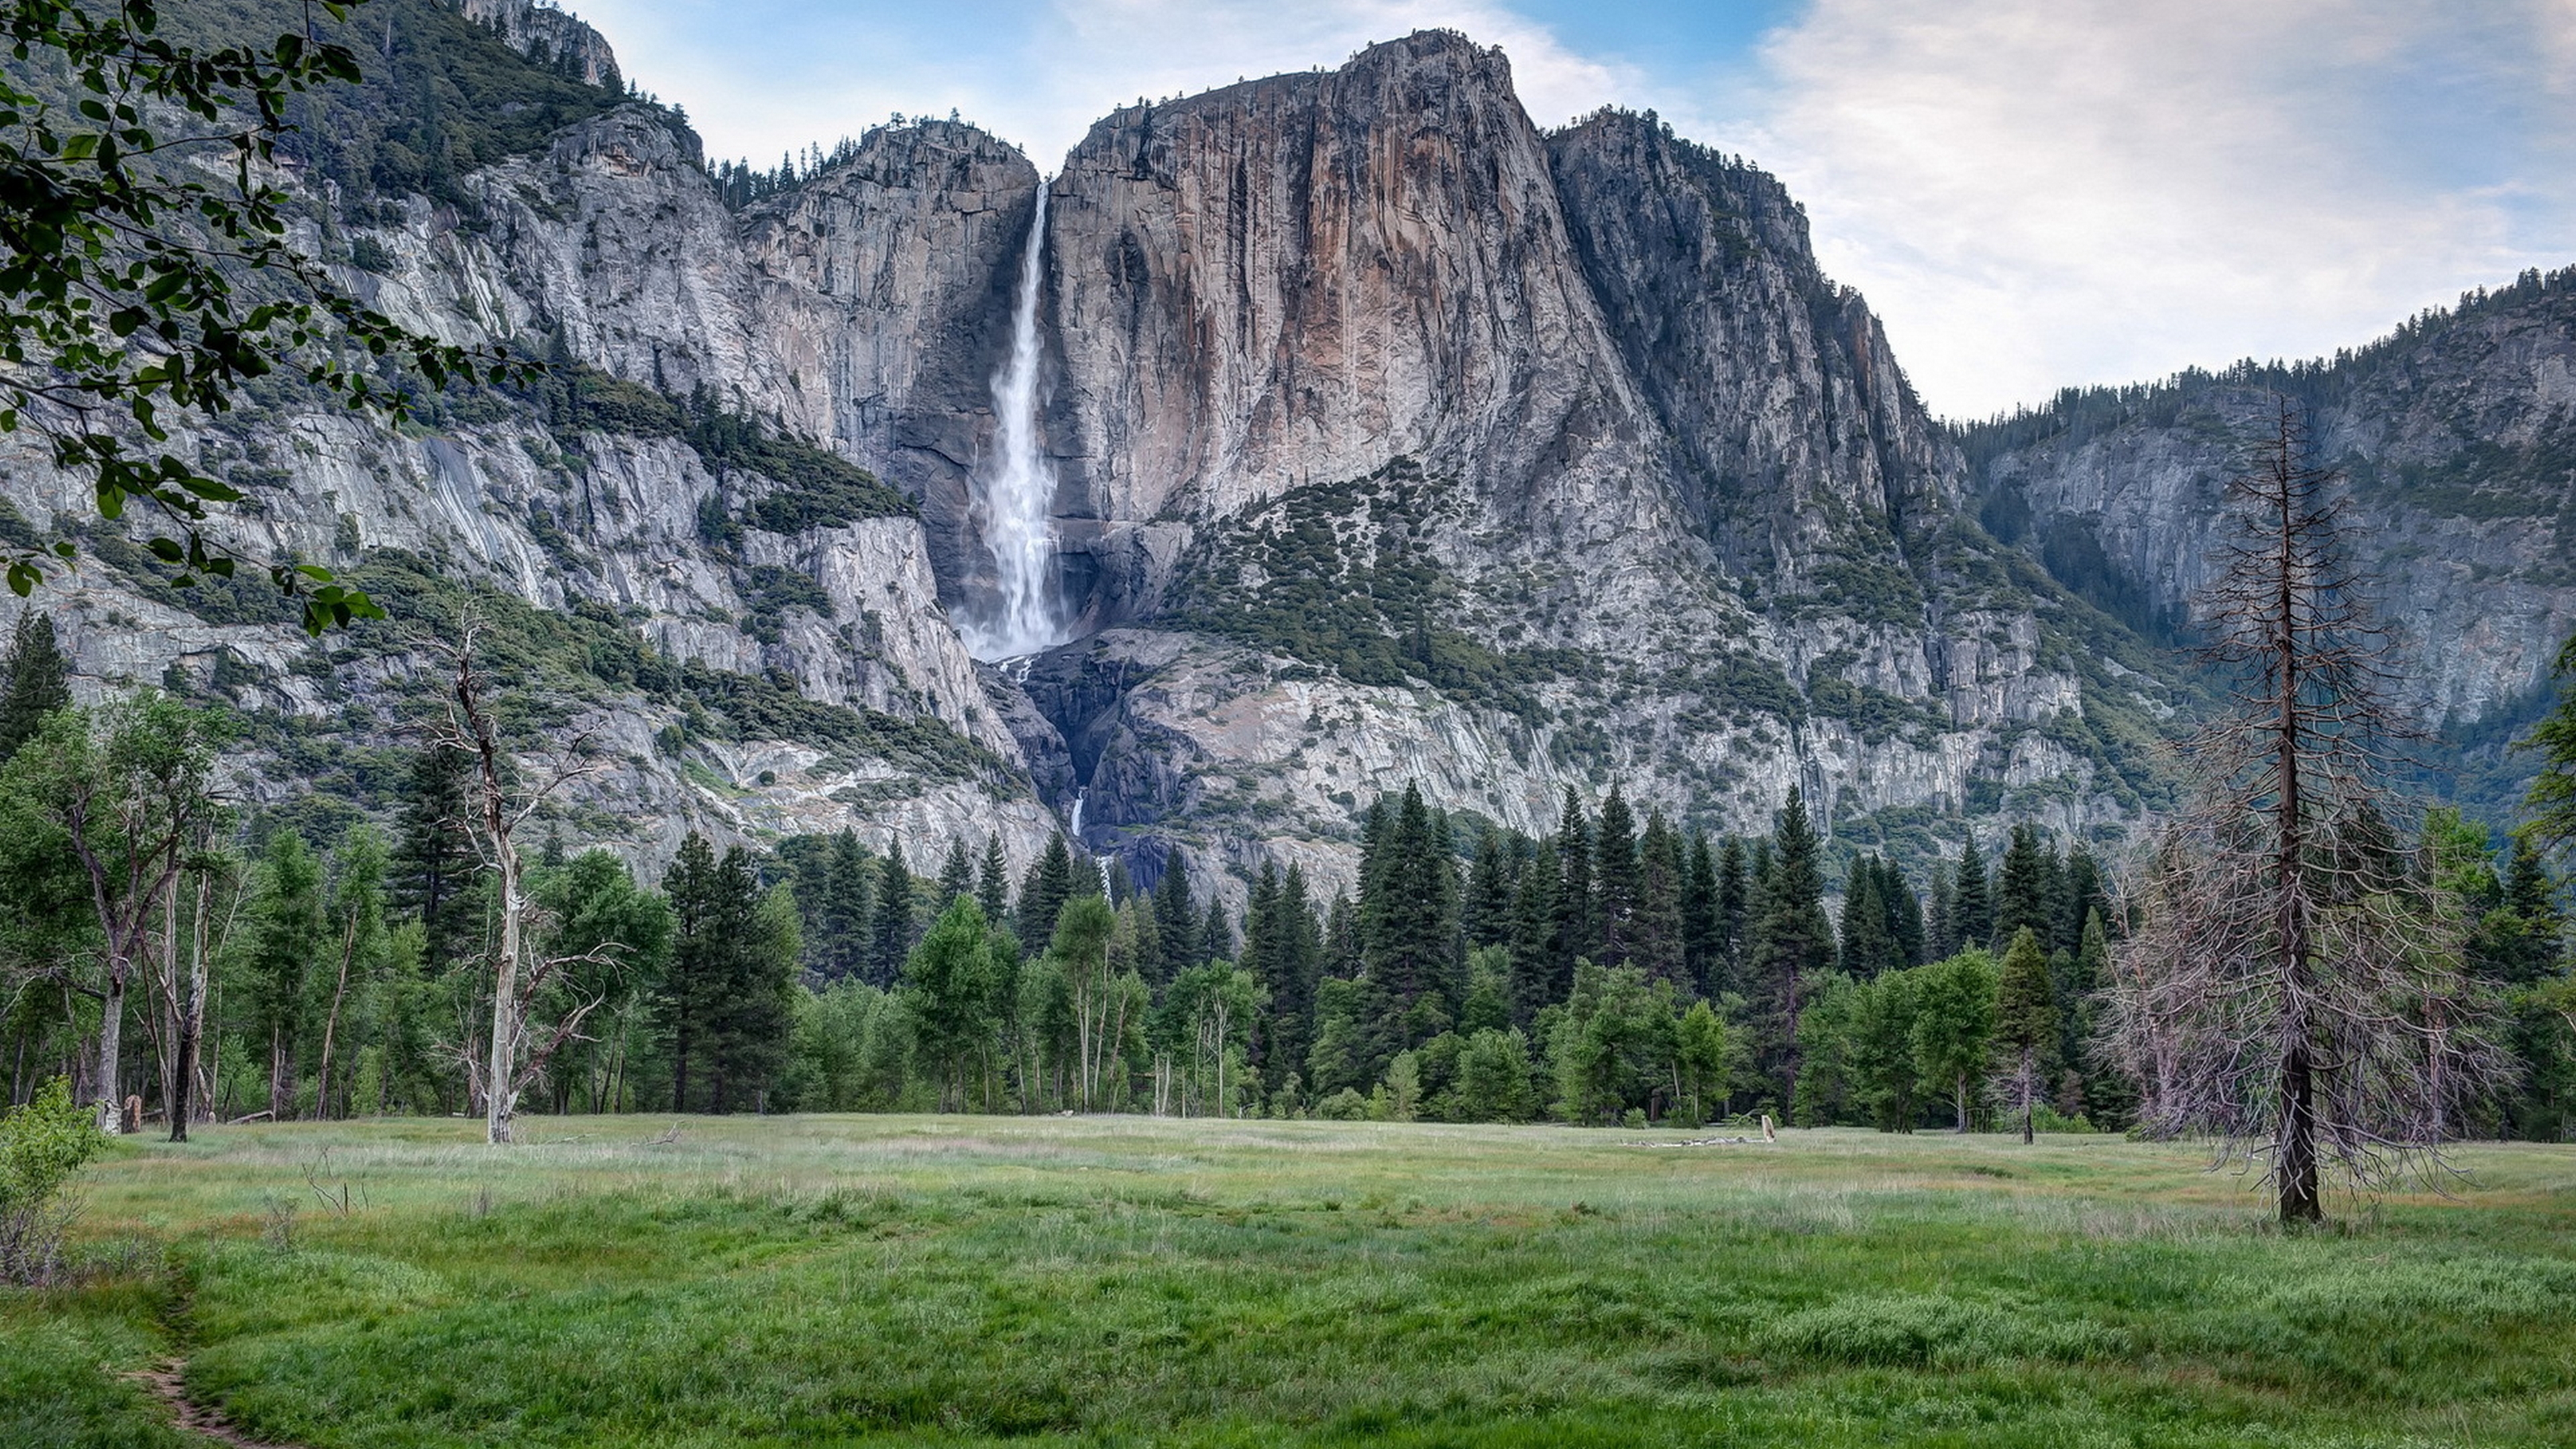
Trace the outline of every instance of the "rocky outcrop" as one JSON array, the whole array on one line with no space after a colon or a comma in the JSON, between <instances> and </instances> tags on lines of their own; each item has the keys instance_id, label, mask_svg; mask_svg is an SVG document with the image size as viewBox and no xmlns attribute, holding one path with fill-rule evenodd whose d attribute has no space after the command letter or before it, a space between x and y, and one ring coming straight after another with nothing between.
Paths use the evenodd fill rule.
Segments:
<instances>
[{"instance_id":1,"label":"rocky outcrop","mask_svg":"<svg viewBox=\"0 0 2576 1449\"><path fill-rule=\"evenodd\" d=\"M2396 626L2403 665L2399 694L2432 728L2456 728L2526 713L2546 687L2553 654L2576 623L2576 274L2563 272L2465 298L2457 312L2425 315L2387 339L2324 363L2183 376L2164 385L2067 395L2049 409L1968 431L1985 512L1998 530L2023 541L2070 582L2143 625L2193 615L2215 573L2228 526L2225 484L2273 427L2284 398L2304 417L2318 461L2340 468L2350 480L2347 520L2384 618Z\"/></svg>"},{"instance_id":2,"label":"rocky outcrop","mask_svg":"<svg viewBox=\"0 0 2576 1449\"><path fill-rule=\"evenodd\" d=\"M460 9L467 19L489 27L511 48L545 65L560 67L590 85L602 85L618 79L619 71L613 51L604 37L576 17L543 0L460 0Z\"/></svg>"}]
</instances>

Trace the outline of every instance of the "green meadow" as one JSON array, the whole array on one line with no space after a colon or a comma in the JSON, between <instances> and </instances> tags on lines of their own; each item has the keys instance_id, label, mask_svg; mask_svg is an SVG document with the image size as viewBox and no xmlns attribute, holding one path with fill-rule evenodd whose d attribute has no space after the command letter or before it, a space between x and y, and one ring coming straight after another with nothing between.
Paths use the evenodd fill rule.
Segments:
<instances>
[{"instance_id":1,"label":"green meadow","mask_svg":"<svg viewBox=\"0 0 2576 1449\"><path fill-rule=\"evenodd\" d=\"M2284 1235L2266 1197L2189 1145L1785 1131L1777 1144L1682 1146L1686 1134L1561 1128L1103 1118L825 1117L522 1119L529 1144L487 1149L476 1124L413 1120L213 1129L188 1146L126 1141L84 1173L76 1281L45 1291L0 1290L0 1442L13 1446L190 1444L132 1373L179 1358L188 1396L257 1441L314 1446L548 1444L2237 1445L2576 1443L2576 1148L2471 1147L2451 1192L2342 1203L2328 1230Z\"/></svg>"}]
</instances>

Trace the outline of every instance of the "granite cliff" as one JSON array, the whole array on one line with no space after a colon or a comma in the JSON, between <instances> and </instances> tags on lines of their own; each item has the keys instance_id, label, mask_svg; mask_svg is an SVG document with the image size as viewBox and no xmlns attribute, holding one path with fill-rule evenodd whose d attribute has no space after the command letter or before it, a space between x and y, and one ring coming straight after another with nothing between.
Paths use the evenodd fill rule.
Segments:
<instances>
[{"instance_id":1,"label":"granite cliff","mask_svg":"<svg viewBox=\"0 0 2576 1449\"><path fill-rule=\"evenodd\" d=\"M2162 798L2156 738L2189 696L2138 608L2042 542L2081 535L2172 603L2188 594L2224 438L2207 426L1954 434L1921 406L1864 300L1820 274L1798 205L1764 173L1621 111L1542 135L1519 107L1503 54L1441 31L1374 46L1338 70L1258 80L1104 117L1050 179L1036 318L1064 645L1030 658L973 660L957 624L990 608L994 397L1041 176L1027 156L957 121L883 126L760 200L729 208L675 114L598 89L616 61L588 28L522 0L410 1L418 41L542 89L575 117L536 142L415 191L312 164L310 247L403 320L459 341L507 341L559 364L548 387L456 397L403 431L367 425L285 389L193 436L203 458L259 485L244 544L379 571L398 613L431 623L475 595L568 663L539 681L560 717L603 727L623 764L579 804L592 827L654 857L691 827L747 839L846 827L919 856L996 831L1017 867L1081 807L1084 842L1151 880L1175 848L1230 893L1265 858L1347 879L1356 809L1412 777L1450 806L1528 830L1550 829L1563 791L1628 793L1710 830L1758 827L1799 784L1841 840L1914 852L2004 815L2110 835ZM91 560L52 608L93 691L132 679L221 691L265 721L262 799L336 790L367 805L430 655L397 629L311 645L254 596L167 590L128 542L83 520L79 491L23 454L6 460L10 528L74 533ZM2444 558L2471 534L2528 575L2503 611L2465 575L2409 605L2460 626L2435 694L2463 720L2530 689L2539 649L2568 623L2561 554L2466 515L2415 510L2407 537ZM2564 415L2568 327L2555 316L2457 366L2530 378L2494 435L2530 454ZM2436 410L2391 380L2350 390L2328 432L2357 458L2434 467Z\"/></svg>"}]
</instances>

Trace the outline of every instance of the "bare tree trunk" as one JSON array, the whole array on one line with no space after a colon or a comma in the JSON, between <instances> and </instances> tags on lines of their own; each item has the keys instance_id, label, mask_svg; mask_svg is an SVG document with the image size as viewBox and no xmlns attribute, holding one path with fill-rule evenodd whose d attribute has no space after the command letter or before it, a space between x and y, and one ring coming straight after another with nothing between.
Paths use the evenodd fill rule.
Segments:
<instances>
[{"instance_id":1,"label":"bare tree trunk","mask_svg":"<svg viewBox=\"0 0 2576 1449\"><path fill-rule=\"evenodd\" d=\"M171 1138L175 1142L188 1141L188 1127L196 1099L199 1046L203 1038L207 976L208 927L212 874L201 869L191 933L191 960L177 1036L177 1092L171 1105Z\"/></svg>"},{"instance_id":2,"label":"bare tree trunk","mask_svg":"<svg viewBox=\"0 0 2576 1449\"><path fill-rule=\"evenodd\" d=\"M358 913L353 908L344 937L344 945L331 1005L326 1021L326 1029L319 1062L319 1085L317 1091L317 1116L328 1119L331 1115L332 1069L337 1020L342 1008L354 947Z\"/></svg>"},{"instance_id":3,"label":"bare tree trunk","mask_svg":"<svg viewBox=\"0 0 2576 1449\"><path fill-rule=\"evenodd\" d=\"M100 1130L112 1135L123 1131L123 1111L118 1086L125 997L133 963L128 950L117 950L110 958L102 1003L103 1017L99 1040L99 1063L97 1083Z\"/></svg>"},{"instance_id":4,"label":"bare tree trunk","mask_svg":"<svg viewBox=\"0 0 2576 1449\"><path fill-rule=\"evenodd\" d=\"M2019 1083L2022 1111L2022 1140L2026 1146L2034 1142L2035 1047L2025 1044L2020 1052Z\"/></svg>"},{"instance_id":5,"label":"bare tree trunk","mask_svg":"<svg viewBox=\"0 0 2576 1449\"><path fill-rule=\"evenodd\" d=\"M2276 933L2286 999L2278 1168L2279 1216L2286 1223L2321 1219L2314 1137L2312 1056L2307 1011L2309 995L2305 816L2300 768L2305 720L2300 696L2303 683L2299 592L2306 583L2296 549L2295 493L2286 474L2296 464L2286 444L2279 454L2277 588L2275 615L2278 687L2276 790L2273 808L2277 842Z\"/></svg>"}]
</instances>

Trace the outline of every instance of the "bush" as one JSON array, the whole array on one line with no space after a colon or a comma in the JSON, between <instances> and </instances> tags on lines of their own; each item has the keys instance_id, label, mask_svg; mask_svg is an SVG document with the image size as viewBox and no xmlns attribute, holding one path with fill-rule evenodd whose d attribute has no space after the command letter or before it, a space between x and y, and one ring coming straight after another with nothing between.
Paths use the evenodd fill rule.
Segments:
<instances>
[{"instance_id":1,"label":"bush","mask_svg":"<svg viewBox=\"0 0 2576 1449\"><path fill-rule=\"evenodd\" d=\"M1366 1120L1369 1116L1369 1100L1352 1088L1346 1087L1316 1103L1313 1114L1318 1119L1338 1121L1353 1121Z\"/></svg>"},{"instance_id":2,"label":"bush","mask_svg":"<svg viewBox=\"0 0 2576 1449\"><path fill-rule=\"evenodd\" d=\"M41 1089L30 1103L0 1116L0 1281L29 1285L49 1280L59 1266L62 1239L73 1209L63 1189L73 1174L106 1144L89 1110L73 1102L67 1080L58 1078Z\"/></svg>"}]
</instances>

